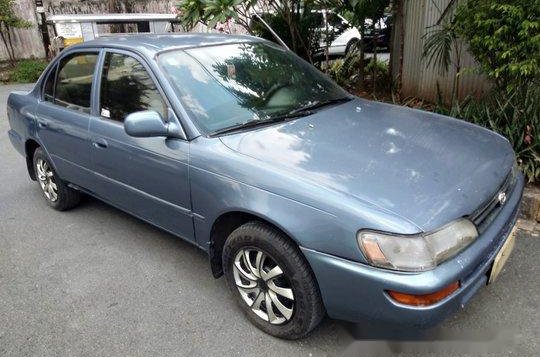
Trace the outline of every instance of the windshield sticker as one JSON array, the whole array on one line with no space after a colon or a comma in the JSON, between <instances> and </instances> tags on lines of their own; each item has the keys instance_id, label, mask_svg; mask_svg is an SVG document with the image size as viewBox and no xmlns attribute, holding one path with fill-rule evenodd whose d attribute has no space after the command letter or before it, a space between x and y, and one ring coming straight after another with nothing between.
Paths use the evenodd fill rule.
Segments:
<instances>
[{"instance_id":1,"label":"windshield sticker","mask_svg":"<svg viewBox=\"0 0 540 357\"><path fill-rule=\"evenodd\" d=\"M110 111L108 109L104 108L102 108L101 111L101 116L108 118L110 118Z\"/></svg>"}]
</instances>

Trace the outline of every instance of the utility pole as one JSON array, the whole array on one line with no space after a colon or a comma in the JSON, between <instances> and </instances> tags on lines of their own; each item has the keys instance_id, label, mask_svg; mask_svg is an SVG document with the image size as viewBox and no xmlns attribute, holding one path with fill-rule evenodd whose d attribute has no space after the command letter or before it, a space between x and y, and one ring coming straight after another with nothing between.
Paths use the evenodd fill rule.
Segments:
<instances>
[{"instance_id":1,"label":"utility pole","mask_svg":"<svg viewBox=\"0 0 540 357\"><path fill-rule=\"evenodd\" d=\"M47 27L46 18L45 12L43 4L43 0L35 0L36 11L40 14L40 21L39 26L41 31L46 58L49 58L50 46L50 40L48 31Z\"/></svg>"}]
</instances>

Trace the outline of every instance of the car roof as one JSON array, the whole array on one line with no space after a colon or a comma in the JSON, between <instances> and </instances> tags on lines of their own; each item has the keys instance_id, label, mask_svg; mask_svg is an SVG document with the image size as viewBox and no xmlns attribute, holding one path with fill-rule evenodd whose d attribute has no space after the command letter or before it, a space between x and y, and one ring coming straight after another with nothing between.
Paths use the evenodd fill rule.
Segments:
<instances>
[{"instance_id":1,"label":"car roof","mask_svg":"<svg viewBox=\"0 0 540 357\"><path fill-rule=\"evenodd\" d=\"M155 53L166 50L173 49L178 49L230 43L247 42L255 42L264 41L263 39L251 36L243 35L233 35L217 33L183 33L179 34L124 34L105 36L78 44L69 48L108 47L112 47L137 50L149 53Z\"/></svg>"}]
</instances>

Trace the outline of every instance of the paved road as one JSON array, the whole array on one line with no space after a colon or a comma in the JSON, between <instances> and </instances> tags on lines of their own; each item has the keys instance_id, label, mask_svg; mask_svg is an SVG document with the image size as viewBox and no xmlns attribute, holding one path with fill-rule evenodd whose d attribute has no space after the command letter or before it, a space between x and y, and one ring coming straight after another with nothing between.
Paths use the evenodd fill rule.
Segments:
<instances>
[{"instance_id":1,"label":"paved road","mask_svg":"<svg viewBox=\"0 0 540 357\"><path fill-rule=\"evenodd\" d=\"M380 52L382 53L377 53L377 60L380 61L387 63L389 62L390 58L390 54L387 52ZM371 58L373 57L373 53L366 53L366 58Z\"/></svg>"},{"instance_id":2,"label":"paved road","mask_svg":"<svg viewBox=\"0 0 540 357\"><path fill-rule=\"evenodd\" d=\"M6 135L7 126L5 105L8 91L25 86L0 87L0 356L50 356L54 355L85 356L171 356L175 355L198 356L332 356L344 354L350 356L387 355L392 351L401 351L403 356L413 356L443 350L439 355L459 355L483 351L490 355L538 356L540 323L539 304L540 288L538 258L540 251L540 237L521 232L513 255L499 281L481 291L461 312L436 329L424 334L427 342L405 342L387 341L371 323L355 326L327 319L312 335L301 341L283 341L268 336L251 327L230 299L223 279L215 280L211 277L206 256L191 245L96 200L88 199L77 209L62 213L49 209L41 198L38 186L28 178L23 158L12 148ZM416 339L410 331L401 331Z\"/></svg>"}]
</instances>

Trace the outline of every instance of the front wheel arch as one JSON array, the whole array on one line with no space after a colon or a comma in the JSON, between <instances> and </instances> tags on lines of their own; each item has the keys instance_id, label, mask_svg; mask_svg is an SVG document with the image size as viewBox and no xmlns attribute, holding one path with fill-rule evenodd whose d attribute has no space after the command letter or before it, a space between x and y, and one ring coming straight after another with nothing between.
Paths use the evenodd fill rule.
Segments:
<instances>
[{"instance_id":1,"label":"front wheel arch","mask_svg":"<svg viewBox=\"0 0 540 357\"><path fill-rule=\"evenodd\" d=\"M229 235L236 229L246 223L253 221L261 222L272 227L281 233L294 244L299 247L296 241L280 227L266 219L251 213L240 211L231 211L222 214L215 220L210 231L209 252L210 263L213 276L217 279L223 275L222 258L223 247Z\"/></svg>"},{"instance_id":2,"label":"front wheel arch","mask_svg":"<svg viewBox=\"0 0 540 357\"><path fill-rule=\"evenodd\" d=\"M360 44L360 39L356 38L351 38L353 39L350 39L346 46L345 52L345 56L346 55L350 52L353 47L354 46L358 46L359 42Z\"/></svg>"},{"instance_id":3,"label":"front wheel arch","mask_svg":"<svg viewBox=\"0 0 540 357\"><path fill-rule=\"evenodd\" d=\"M304 255L293 241L279 230L261 221L251 221L235 229L226 240L222 255L224 272L227 284L234 298L248 319L257 327L267 333L276 337L288 339L297 339L303 337L315 328L324 317L326 312L317 280L311 267ZM248 251L256 251L257 259L266 255L267 259L261 258L261 265L256 263L257 269L249 262L251 273L246 273L246 256L250 257ZM278 268L277 275L271 266L264 269L264 262L269 260ZM238 259L239 255L243 257L244 265ZM266 307L261 309L263 299ZM281 282L278 286L277 280L269 280L275 278ZM278 293L285 301L278 298ZM263 272L268 274L266 278ZM256 282L255 286L251 285Z\"/></svg>"}]
</instances>

